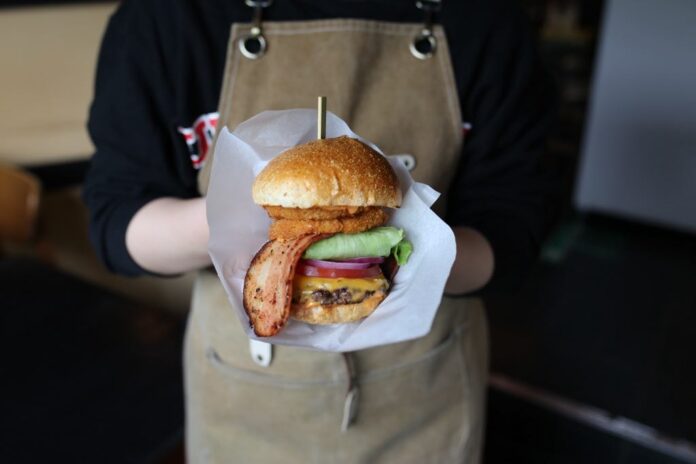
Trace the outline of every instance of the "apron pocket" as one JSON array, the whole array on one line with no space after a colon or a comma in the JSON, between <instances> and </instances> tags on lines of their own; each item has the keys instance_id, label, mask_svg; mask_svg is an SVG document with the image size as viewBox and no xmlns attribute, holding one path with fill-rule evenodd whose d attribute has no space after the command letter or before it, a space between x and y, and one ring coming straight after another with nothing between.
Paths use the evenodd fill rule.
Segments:
<instances>
[{"instance_id":1,"label":"apron pocket","mask_svg":"<svg viewBox=\"0 0 696 464\"><path fill-rule=\"evenodd\" d=\"M343 433L341 428L348 385L347 371L341 357L329 352L333 366L332 374L319 378L302 379L275 374L273 366L262 372L240 368L226 361L215 348L209 347L202 352L206 366L199 374L198 385L201 390L188 392L197 396L201 408L199 421L207 430L207 439L215 442L208 449L234 448L233 456L238 456L246 462L254 462L252 455L261 463L281 458L285 462L450 462L459 456L468 436L470 422L466 418L470 410L467 400L469 383L461 347L463 338L454 330L445 340L417 358L404 363L395 362L388 367L360 373L357 380L360 392L355 423ZM305 351L280 346L277 351L285 349L300 357ZM367 352L360 352L359 356L370 356Z\"/></svg>"},{"instance_id":2,"label":"apron pocket","mask_svg":"<svg viewBox=\"0 0 696 464\"><path fill-rule=\"evenodd\" d=\"M209 347L205 353L207 361L223 375L227 377L232 381L244 382L254 384L265 385L271 387L293 389L298 389L318 387L322 387L341 386L345 384L345 380L340 369L334 378L301 379L283 376L276 373L272 367L265 369L269 372L261 372L238 367L230 363L223 359L215 348Z\"/></svg>"}]
</instances>

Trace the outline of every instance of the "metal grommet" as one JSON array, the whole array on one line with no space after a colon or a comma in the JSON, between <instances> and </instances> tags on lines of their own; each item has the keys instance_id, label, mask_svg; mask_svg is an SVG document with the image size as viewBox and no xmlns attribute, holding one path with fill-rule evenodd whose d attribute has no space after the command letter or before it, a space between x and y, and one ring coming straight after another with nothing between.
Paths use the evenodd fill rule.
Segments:
<instances>
[{"instance_id":1,"label":"metal grommet","mask_svg":"<svg viewBox=\"0 0 696 464\"><path fill-rule=\"evenodd\" d=\"M258 59L265 54L267 47L267 43L262 33L253 33L241 37L238 44L240 52L247 58L254 60Z\"/></svg>"},{"instance_id":2,"label":"metal grommet","mask_svg":"<svg viewBox=\"0 0 696 464\"><path fill-rule=\"evenodd\" d=\"M262 23L262 15L263 9L271 5L273 0L245 0L246 4L254 9L252 26L249 34L240 38L238 43L239 49L243 56L249 59L254 60L258 59L265 54L267 47L267 43L263 34Z\"/></svg>"},{"instance_id":3,"label":"metal grommet","mask_svg":"<svg viewBox=\"0 0 696 464\"><path fill-rule=\"evenodd\" d=\"M394 156L401 161L408 171L412 171L415 169L416 165L416 160L414 156L409 154L398 154Z\"/></svg>"},{"instance_id":4,"label":"metal grommet","mask_svg":"<svg viewBox=\"0 0 696 464\"><path fill-rule=\"evenodd\" d=\"M414 37L409 47L412 55L417 58L423 60L427 59L434 55L437 47L437 40L430 30L424 29L423 31Z\"/></svg>"}]
</instances>

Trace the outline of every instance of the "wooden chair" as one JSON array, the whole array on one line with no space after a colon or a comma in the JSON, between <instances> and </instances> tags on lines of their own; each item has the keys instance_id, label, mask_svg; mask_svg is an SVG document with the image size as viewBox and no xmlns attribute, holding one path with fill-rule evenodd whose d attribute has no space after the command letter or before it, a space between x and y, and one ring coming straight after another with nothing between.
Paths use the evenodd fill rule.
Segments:
<instances>
[{"instance_id":1,"label":"wooden chair","mask_svg":"<svg viewBox=\"0 0 696 464\"><path fill-rule=\"evenodd\" d=\"M25 245L33 241L36 237L37 221L40 199L41 186L39 181L36 177L20 168L6 165L0 165L0 253L8 244Z\"/></svg>"}]
</instances>

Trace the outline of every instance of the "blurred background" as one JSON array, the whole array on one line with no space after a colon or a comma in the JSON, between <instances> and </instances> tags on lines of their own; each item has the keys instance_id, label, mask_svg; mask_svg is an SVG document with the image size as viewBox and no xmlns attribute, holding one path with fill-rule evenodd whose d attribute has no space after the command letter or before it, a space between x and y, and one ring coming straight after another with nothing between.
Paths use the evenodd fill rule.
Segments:
<instances>
[{"instance_id":1,"label":"blurred background","mask_svg":"<svg viewBox=\"0 0 696 464\"><path fill-rule=\"evenodd\" d=\"M692 0L520 0L537 32L541 54L558 82L561 103L558 121L550 138L546 161L563 182L563 212L530 275L514 295L487 298L492 350L485 462L490 463L696 463L696 212L696 3ZM88 243L86 215L79 191L93 149L84 129L102 31L117 2L0 1L0 339L0 461L9 463L60 462L182 462L183 406L181 355L183 333L192 277L123 279L109 274L98 262Z\"/></svg>"}]
</instances>

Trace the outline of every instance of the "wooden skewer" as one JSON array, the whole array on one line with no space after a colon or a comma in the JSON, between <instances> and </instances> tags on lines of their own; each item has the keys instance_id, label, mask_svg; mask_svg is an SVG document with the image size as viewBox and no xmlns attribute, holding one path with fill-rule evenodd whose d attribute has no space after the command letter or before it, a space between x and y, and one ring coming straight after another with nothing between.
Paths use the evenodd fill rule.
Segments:
<instances>
[{"instance_id":1,"label":"wooden skewer","mask_svg":"<svg viewBox=\"0 0 696 464\"><path fill-rule=\"evenodd\" d=\"M318 96L317 115L317 139L325 139L326 135L326 106L327 98L324 96Z\"/></svg>"}]
</instances>

